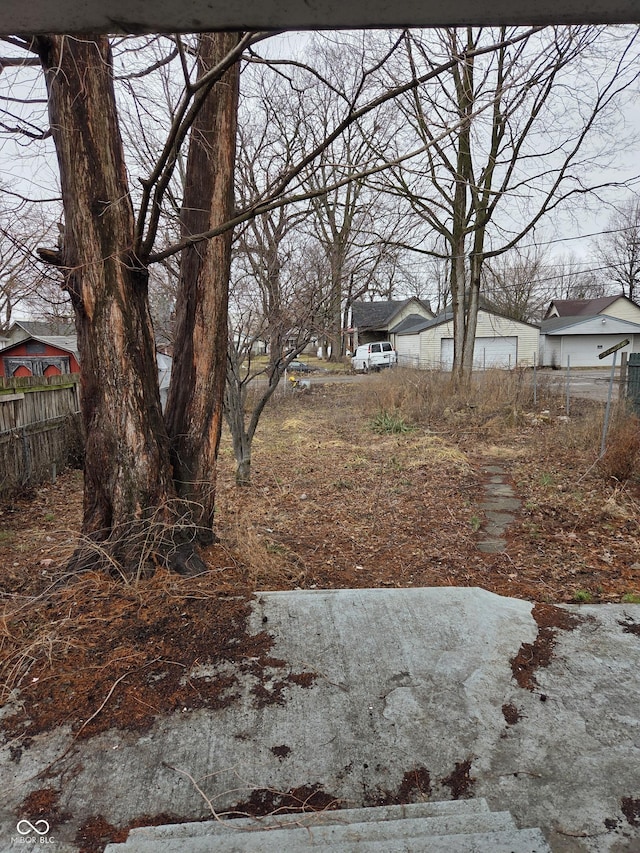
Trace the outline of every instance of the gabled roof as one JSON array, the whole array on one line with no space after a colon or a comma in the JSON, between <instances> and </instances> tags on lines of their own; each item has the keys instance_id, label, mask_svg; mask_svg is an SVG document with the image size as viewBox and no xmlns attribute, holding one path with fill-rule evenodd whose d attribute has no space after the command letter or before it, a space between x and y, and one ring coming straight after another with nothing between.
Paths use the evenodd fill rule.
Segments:
<instances>
[{"instance_id":1,"label":"gabled roof","mask_svg":"<svg viewBox=\"0 0 640 853\"><path fill-rule=\"evenodd\" d=\"M53 346L59 349L74 355L76 361L80 361L77 343L77 339L75 335L37 335L30 334L28 338L25 338L19 341L9 342L7 346L2 346L0 338L0 356L6 351L22 345L29 340L34 340L47 345ZM160 376L160 383L161 387L168 387L173 358L170 356L156 351L156 360Z\"/></svg>"},{"instance_id":2,"label":"gabled roof","mask_svg":"<svg viewBox=\"0 0 640 853\"><path fill-rule=\"evenodd\" d=\"M409 304L415 302L431 315L432 313L428 303L415 297L403 300L367 301L354 301L352 305L352 325L359 330L369 330L386 329L397 313Z\"/></svg>"},{"instance_id":3,"label":"gabled roof","mask_svg":"<svg viewBox=\"0 0 640 853\"><path fill-rule=\"evenodd\" d=\"M551 312L555 307L559 317L582 317L595 316L603 312L612 304L621 298L628 299L621 294L612 296L608 296L589 299L560 299L552 301L545 315L545 321L549 316Z\"/></svg>"},{"instance_id":4,"label":"gabled roof","mask_svg":"<svg viewBox=\"0 0 640 853\"><path fill-rule=\"evenodd\" d=\"M79 358L77 343L77 339L75 335L39 335L29 334L29 336L18 341L8 341L7 345L0 348L0 354L6 351L25 344L29 340L34 340L44 344L52 346L74 355L77 361Z\"/></svg>"},{"instance_id":5,"label":"gabled roof","mask_svg":"<svg viewBox=\"0 0 640 853\"><path fill-rule=\"evenodd\" d=\"M556 332L559 329L566 328L583 323L592 318L590 317L572 317L555 316L544 319L541 323L541 334Z\"/></svg>"},{"instance_id":6,"label":"gabled roof","mask_svg":"<svg viewBox=\"0 0 640 853\"><path fill-rule=\"evenodd\" d=\"M27 334L37 338L41 336L62 336L66 337L71 336L75 336L76 332L74 323L65 321L43 321L21 320L13 323L9 330L9 334L14 328L19 327L24 330Z\"/></svg>"},{"instance_id":7,"label":"gabled roof","mask_svg":"<svg viewBox=\"0 0 640 853\"><path fill-rule=\"evenodd\" d=\"M416 323L412 328L404 330L398 334L417 334L430 328L433 328L453 320L453 312L449 306L438 315L430 319L423 319L420 323ZM490 314L510 321L517 324L534 328L540 328L538 324L520 320L515 320L495 310L492 310L486 307L479 307L479 313Z\"/></svg>"}]
</instances>

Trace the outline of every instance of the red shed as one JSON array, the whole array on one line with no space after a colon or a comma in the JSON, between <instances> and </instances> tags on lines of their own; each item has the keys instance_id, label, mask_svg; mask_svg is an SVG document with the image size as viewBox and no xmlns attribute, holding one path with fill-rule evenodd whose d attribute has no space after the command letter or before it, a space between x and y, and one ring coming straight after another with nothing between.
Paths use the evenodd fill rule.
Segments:
<instances>
[{"instance_id":1,"label":"red shed","mask_svg":"<svg viewBox=\"0 0 640 853\"><path fill-rule=\"evenodd\" d=\"M76 336L32 336L11 344L0 350L0 358L2 365L2 373L5 377L22 376L45 376L74 373L80 373Z\"/></svg>"}]
</instances>

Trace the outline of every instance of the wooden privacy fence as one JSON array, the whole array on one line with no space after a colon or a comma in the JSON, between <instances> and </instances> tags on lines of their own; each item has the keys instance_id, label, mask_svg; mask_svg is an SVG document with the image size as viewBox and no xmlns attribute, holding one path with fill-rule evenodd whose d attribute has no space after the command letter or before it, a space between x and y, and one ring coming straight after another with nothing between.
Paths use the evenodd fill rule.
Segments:
<instances>
[{"instance_id":1,"label":"wooden privacy fence","mask_svg":"<svg viewBox=\"0 0 640 853\"><path fill-rule=\"evenodd\" d=\"M6 495L24 486L55 477L58 469L68 464L71 456L80 456L82 443L79 415L79 377L75 375L58 375L49 377L0 378L0 495Z\"/></svg>"}]
</instances>

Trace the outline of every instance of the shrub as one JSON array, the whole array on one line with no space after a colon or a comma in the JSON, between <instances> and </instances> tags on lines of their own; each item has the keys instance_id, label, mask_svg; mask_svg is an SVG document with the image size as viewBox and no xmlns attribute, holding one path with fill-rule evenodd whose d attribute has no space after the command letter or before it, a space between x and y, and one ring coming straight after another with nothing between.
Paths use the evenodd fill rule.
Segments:
<instances>
[{"instance_id":1,"label":"shrub","mask_svg":"<svg viewBox=\"0 0 640 853\"><path fill-rule=\"evenodd\" d=\"M626 482L640 471L640 420L638 416L623 412L614 423L609 432L605 453L600 460L600 470L607 479L613 479L619 482Z\"/></svg>"}]
</instances>

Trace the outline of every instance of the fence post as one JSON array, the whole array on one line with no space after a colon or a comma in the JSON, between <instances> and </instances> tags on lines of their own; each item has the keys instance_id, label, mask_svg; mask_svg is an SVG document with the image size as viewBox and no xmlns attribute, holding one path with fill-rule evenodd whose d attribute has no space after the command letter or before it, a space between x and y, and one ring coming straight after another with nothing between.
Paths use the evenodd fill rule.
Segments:
<instances>
[{"instance_id":1,"label":"fence post","mask_svg":"<svg viewBox=\"0 0 640 853\"><path fill-rule=\"evenodd\" d=\"M627 385L626 391L628 400L633 407L636 414L640 415L640 353L630 353L628 362Z\"/></svg>"},{"instance_id":2,"label":"fence post","mask_svg":"<svg viewBox=\"0 0 640 853\"><path fill-rule=\"evenodd\" d=\"M567 364L566 387L566 411L567 417L570 413L570 355L567 355Z\"/></svg>"},{"instance_id":3,"label":"fence post","mask_svg":"<svg viewBox=\"0 0 640 853\"><path fill-rule=\"evenodd\" d=\"M22 427L20 431L21 435L23 456L24 472L24 482L28 483L31 477L31 456L28 438L27 437L26 427Z\"/></svg>"},{"instance_id":4,"label":"fence post","mask_svg":"<svg viewBox=\"0 0 640 853\"><path fill-rule=\"evenodd\" d=\"M626 392L627 369L628 361L628 354L626 350L623 350L621 354L621 358L619 382L619 399L623 400L625 396Z\"/></svg>"},{"instance_id":5,"label":"fence post","mask_svg":"<svg viewBox=\"0 0 640 853\"><path fill-rule=\"evenodd\" d=\"M605 454L606 438L608 430L610 415L612 392L615 375L617 353L617 349L613 354L613 360L608 391L607 403L606 406L600 452L601 457Z\"/></svg>"}]
</instances>

